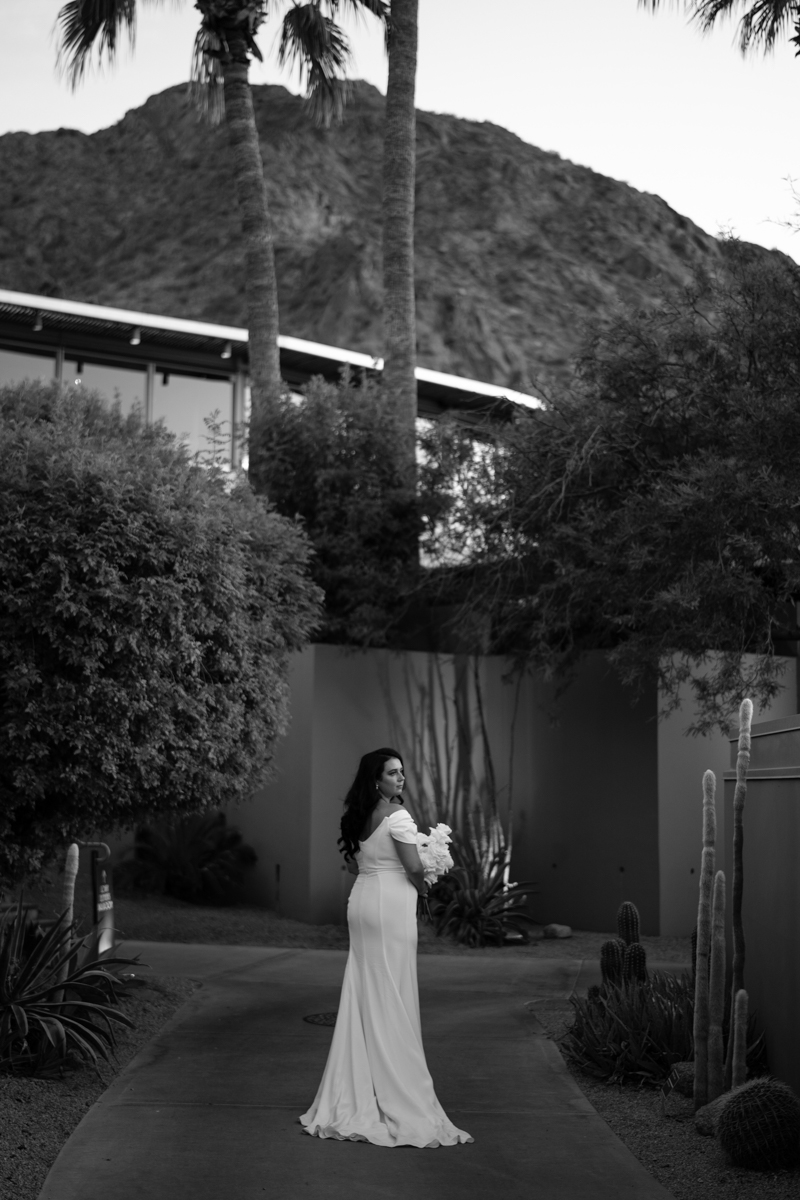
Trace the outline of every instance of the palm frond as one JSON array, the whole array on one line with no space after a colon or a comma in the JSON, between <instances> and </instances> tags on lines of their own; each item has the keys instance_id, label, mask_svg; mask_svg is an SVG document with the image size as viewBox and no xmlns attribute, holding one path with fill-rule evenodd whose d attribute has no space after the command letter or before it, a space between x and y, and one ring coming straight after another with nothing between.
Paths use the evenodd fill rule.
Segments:
<instances>
[{"instance_id":1,"label":"palm frond","mask_svg":"<svg viewBox=\"0 0 800 1200\"><path fill-rule=\"evenodd\" d=\"M136 28L136 0L68 0L59 11L56 22L57 32L57 69L67 75L71 86L77 87L91 61L92 50L96 48L99 62L105 57L110 63L114 62L121 36L127 31L130 46L134 45Z\"/></svg>"},{"instance_id":2,"label":"palm frond","mask_svg":"<svg viewBox=\"0 0 800 1200\"><path fill-rule=\"evenodd\" d=\"M344 72L350 59L350 49L347 37L333 19L325 15L316 3L294 4L284 17L278 51L279 63L298 67L301 80L305 84L307 100L317 124L328 125L333 121L341 119L349 88Z\"/></svg>"},{"instance_id":3,"label":"palm frond","mask_svg":"<svg viewBox=\"0 0 800 1200\"><path fill-rule=\"evenodd\" d=\"M760 49L767 53L774 49L775 44L783 33L794 28L796 35L800 32L800 3L796 0L684 0L684 7L703 32L710 32L719 20L737 15L740 10L744 9L739 25L739 47L743 54ZM655 12L660 6L661 0L638 0L639 6Z\"/></svg>"}]
</instances>

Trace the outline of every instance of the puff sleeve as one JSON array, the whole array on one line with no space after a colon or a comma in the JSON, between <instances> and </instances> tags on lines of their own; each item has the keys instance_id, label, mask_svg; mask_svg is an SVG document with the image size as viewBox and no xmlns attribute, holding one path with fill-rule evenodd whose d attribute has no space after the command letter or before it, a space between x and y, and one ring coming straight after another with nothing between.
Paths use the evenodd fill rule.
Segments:
<instances>
[{"instance_id":1,"label":"puff sleeve","mask_svg":"<svg viewBox=\"0 0 800 1200\"><path fill-rule=\"evenodd\" d=\"M416 845L417 831L416 825L405 809L399 809L389 815L388 820L390 834L395 841Z\"/></svg>"}]
</instances>

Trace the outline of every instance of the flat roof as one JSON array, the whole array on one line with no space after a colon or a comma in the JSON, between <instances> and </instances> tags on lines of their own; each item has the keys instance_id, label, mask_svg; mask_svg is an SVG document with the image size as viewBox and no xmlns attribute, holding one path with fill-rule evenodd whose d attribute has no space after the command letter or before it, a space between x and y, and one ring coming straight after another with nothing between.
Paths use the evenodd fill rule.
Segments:
<instances>
[{"instance_id":1,"label":"flat roof","mask_svg":"<svg viewBox=\"0 0 800 1200\"><path fill-rule=\"evenodd\" d=\"M155 361L174 370L196 370L201 373L224 376L247 368L248 330L241 328L0 289L0 345L32 351L62 347L67 352L131 363ZM499 415L506 406L540 407L540 398L503 387L419 367L416 371L420 415L434 415L453 408L476 418L491 411ZM288 383L302 383L317 373L334 380L345 366L377 374L383 369L383 360L362 353L282 335L278 338L282 371ZM130 341L136 330L138 339L135 344Z\"/></svg>"}]
</instances>

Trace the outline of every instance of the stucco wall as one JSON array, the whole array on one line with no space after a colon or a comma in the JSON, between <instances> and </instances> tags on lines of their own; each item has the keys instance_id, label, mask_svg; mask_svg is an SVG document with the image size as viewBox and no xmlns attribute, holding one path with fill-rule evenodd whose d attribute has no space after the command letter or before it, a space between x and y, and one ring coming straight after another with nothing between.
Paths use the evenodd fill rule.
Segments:
<instances>
[{"instance_id":1,"label":"stucco wall","mask_svg":"<svg viewBox=\"0 0 800 1200\"><path fill-rule=\"evenodd\" d=\"M635 705L599 653L588 656L568 690L556 701L552 689L537 679L528 679L524 713L528 742L526 768L528 779L516 806L513 877L534 880L540 887L532 903L533 913L543 922L558 921L583 930L613 931L620 901L632 900L640 910L643 933L659 932L657 752L655 691Z\"/></svg>"},{"instance_id":2,"label":"stucco wall","mask_svg":"<svg viewBox=\"0 0 800 1200\"><path fill-rule=\"evenodd\" d=\"M719 733L701 737L686 737L685 730L694 718L690 687L685 685L681 709L660 721L658 732L658 822L661 934L687 937L697 922L699 868L702 845L702 777L707 769L713 770L717 779L717 869L725 869L729 837L726 829L722 794L723 773L729 768L729 745L727 737ZM785 659L784 688L768 710L755 712L754 720L779 718L795 713L797 704L796 659Z\"/></svg>"}]
</instances>

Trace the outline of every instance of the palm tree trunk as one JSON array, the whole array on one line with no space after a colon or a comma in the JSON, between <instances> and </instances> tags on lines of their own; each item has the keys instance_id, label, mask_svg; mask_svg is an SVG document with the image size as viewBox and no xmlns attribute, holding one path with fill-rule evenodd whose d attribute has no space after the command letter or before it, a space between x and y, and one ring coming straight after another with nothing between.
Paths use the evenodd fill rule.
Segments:
<instances>
[{"instance_id":1,"label":"palm tree trunk","mask_svg":"<svg viewBox=\"0 0 800 1200\"><path fill-rule=\"evenodd\" d=\"M223 65L225 114L233 156L235 185L242 221L245 256L245 280L251 395L251 412L249 438L249 476L256 490L264 490L263 469L270 415L279 401L282 390L278 342L279 324L276 275L270 216L248 72L247 45L238 30L231 30L228 39L230 55Z\"/></svg>"},{"instance_id":2,"label":"palm tree trunk","mask_svg":"<svg viewBox=\"0 0 800 1200\"><path fill-rule=\"evenodd\" d=\"M405 449L409 456L408 467L410 479L414 477L415 423L417 404L415 371L416 361L416 335L414 279L415 120L414 100L417 50L417 22L418 0L392 0L389 51L389 67L385 117L383 183L383 256L385 360L383 380L406 430Z\"/></svg>"}]
</instances>

